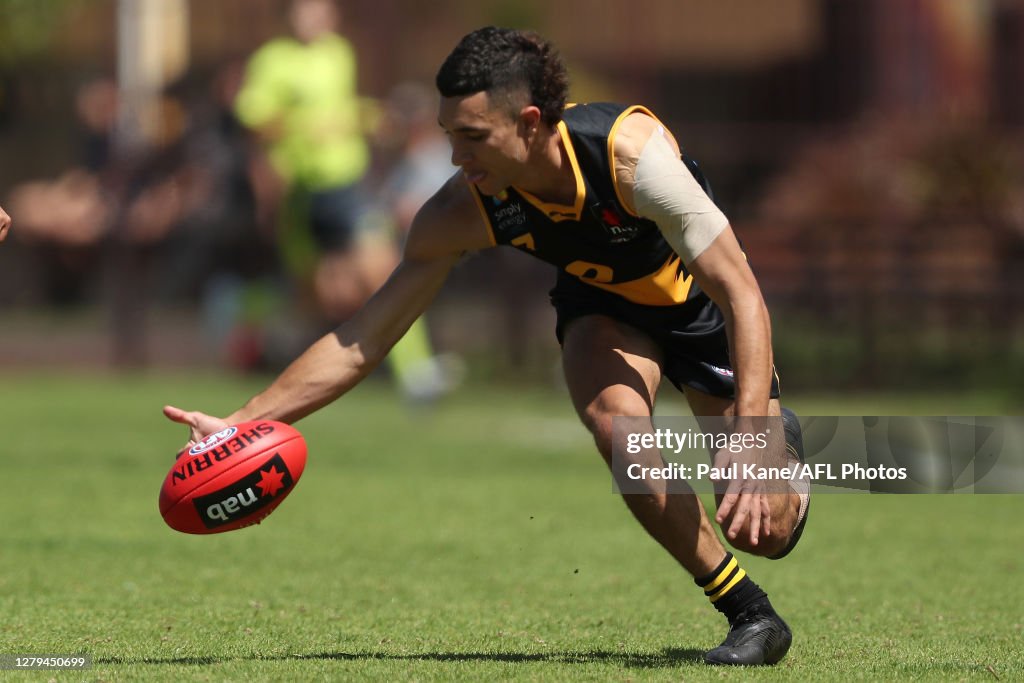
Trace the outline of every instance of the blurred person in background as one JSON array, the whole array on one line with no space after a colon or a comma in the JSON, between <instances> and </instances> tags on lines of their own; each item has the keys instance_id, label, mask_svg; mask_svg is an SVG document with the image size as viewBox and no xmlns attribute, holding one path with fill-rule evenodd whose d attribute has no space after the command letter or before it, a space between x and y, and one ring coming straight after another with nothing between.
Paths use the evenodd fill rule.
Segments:
<instances>
[{"instance_id":1,"label":"blurred person in background","mask_svg":"<svg viewBox=\"0 0 1024 683\"><path fill-rule=\"evenodd\" d=\"M163 171L154 177L155 197L165 193L170 202L152 201L155 215L167 222L166 236L161 240L154 293L162 301L197 301L202 305L204 329L211 344L235 367L246 370L273 363L274 344L265 335L266 319L281 308L275 295L278 266L271 224L259 217L259 177L247 132L234 115L233 103L240 84L245 62L232 58L208 72L191 74L168 86L166 94L180 104L186 122L176 140L163 151Z\"/></svg>"},{"instance_id":2,"label":"blurred person in background","mask_svg":"<svg viewBox=\"0 0 1024 683\"><path fill-rule=\"evenodd\" d=\"M428 86L415 82L406 82L393 87L386 98L380 127L374 138L379 146L393 160L385 165L383 177L375 187L373 199L374 211L381 221L386 221L395 244L393 269L399 264L399 257L417 210L454 174L449 145L437 125L436 110L436 96ZM416 396L425 390L429 392L446 392L457 386L465 375L465 364L455 353L439 353L426 362L413 362L412 354L398 355L398 362L405 361L408 365L396 374L407 395ZM409 331L414 338L428 330L425 315Z\"/></svg>"},{"instance_id":3,"label":"blurred person in background","mask_svg":"<svg viewBox=\"0 0 1024 683\"><path fill-rule=\"evenodd\" d=\"M157 100L160 124L146 141L129 152L117 152L114 132L121 108L117 84L107 75L82 82L75 94L78 145L71 166L53 178L26 182L12 189L11 202L19 216L19 236L34 246L47 274L49 298L54 303L79 303L109 252L108 247L117 246L135 252L146 252L162 244L183 216L204 203L205 170L189 164L185 154L190 118L180 94L168 88ZM140 254L132 254L127 260L133 261Z\"/></svg>"},{"instance_id":4,"label":"blurred person in background","mask_svg":"<svg viewBox=\"0 0 1024 683\"><path fill-rule=\"evenodd\" d=\"M416 214L426 201L451 177L455 170L450 158L450 146L437 125L436 94L423 83L407 82L394 87L387 97L380 137L384 144L397 149L397 159L389 168L377 192L377 203L389 212L396 225L400 238L403 242Z\"/></svg>"},{"instance_id":5,"label":"blurred person in background","mask_svg":"<svg viewBox=\"0 0 1024 683\"><path fill-rule=\"evenodd\" d=\"M400 266L356 316L308 348L270 386L224 419L165 405L166 417L189 426L192 442L237 423L258 418L296 422L346 393L364 379L434 298L457 262L468 252L508 244L556 266L559 281L551 294L566 380L573 404L623 491L624 502L645 530L667 550L730 624L727 637L703 657L708 664L755 665L778 663L789 650L793 635L764 592L725 548L712 523L713 518L733 548L775 560L787 556L802 536L809 498L805 482L782 482L786 489L771 494L749 478L732 476L729 490L716 492L717 513L712 517L685 480L668 484L656 476L632 482L640 490L624 490L625 464L659 470L666 465L658 448L647 447L631 453L613 427L615 416L635 416L651 436L655 397L664 379L682 391L705 432L710 417L729 425L729 437L763 435L769 415L782 418L767 447L734 450L723 446L711 455L722 471L768 457L795 469L803 458L799 422L781 407L772 351L770 320L759 288L727 218L712 202L700 175L683 157L674 137L647 108L606 103L566 106L569 78L555 47L535 34L486 26L465 36L444 62L435 80L441 96L439 120L449 138L453 163L462 168L415 215Z\"/></svg>"},{"instance_id":6,"label":"blurred person in background","mask_svg":"<svg viewBox=\"0 0 1024 683\"><path fill-rule=\"evenodd\" d=\"M110 76L95 76L85 80L77 87L74 97L74 112L77 125L72 164L54 177L26 181L11 188L10 206L19 218L18 240L27 244L47 302L65 306L77 305L87 301L95 287L103 257L103 241L110 234L118 207L117 189L113 186L113 130L118 116L119 100L116 82Z\"/></svg>"},{"instance_id":7,"label":"blurred person in background","mask_svg":"<svg viewBox=\"0 0 1024 683\"><path fill-rule=\"evenodd\" d=\"M113 315L115 361L137 364L144 360L146 310L155 302L202 302L206 311L218 310L216 317L226 329L208 329L211 342L219 348L236 344L232 323L245 323L244 301L229 315L224 315L225 284L257 279L274 270L274 251L268 231L258 231L247 133L233 116L233 101L244 64L236 59L209 73L191 73L168 85L158 97L159 124L131 149L117 149L114 129L121 111L117 84L109 77L90 78L77 89L75 100L78 145L73 165L53 178L22 183L11 192L11 202L19 217L18 238L28 244L44 278L48 303L75 305L90 301L105 269L107 276L104 292ZM247 348L227 353L236 366L249 367L258 363L255 351Z\"/></svg>"},{"instance_id":8,"label":"blurred person in background","mask_svg":"<svg viewBox=\"0 0 1024 683\"><path fill-rule=\"evenodd\" d=\"M398 263L398 254L385 226L377 224L362 182L370 163L371 152L367 135L376 117L372 103L357 94L357 58L351 43L340 34L341 12L334 0L293 0L288 11L293 36L275 38L258 49L250 58L235 107L239 119L261 139L272 166L288 187L282 213L281 246L286 267L311 291L322 315L334 324L349 318L387 278ZM448 389L441 370L432 356L425 326L420 322L394 348L389 361L400 386L412 399L432 398Z\"/></svg>"}]
</instances>

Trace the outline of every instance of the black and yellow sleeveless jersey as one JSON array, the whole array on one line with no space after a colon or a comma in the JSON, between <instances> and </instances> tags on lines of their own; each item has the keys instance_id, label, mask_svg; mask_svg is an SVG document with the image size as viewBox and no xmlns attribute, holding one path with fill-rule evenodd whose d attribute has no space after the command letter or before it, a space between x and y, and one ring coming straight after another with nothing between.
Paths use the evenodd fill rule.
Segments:
<instances>
[{"instance_id":1,"label":"black and yellow sleeveless jersey","mask_svg":"<svg viewBox=\"0 0 1024 683\"><path fill-rule=\"evenodd\" d=\"M619 295L630 301L644 305L669 306L682 303L699 295L699 288L654 222L637 216L626 209L615 180L611 158L617 128L627 115L638 111L653 116L647 109L638 106L599 103L569 105L557 127L576 178L577 193L573 206L550 204L513 187L494 197L484 195L470 185L495 244L512 246L554 265L583 282Z\"/></svg>"}]
</instances>

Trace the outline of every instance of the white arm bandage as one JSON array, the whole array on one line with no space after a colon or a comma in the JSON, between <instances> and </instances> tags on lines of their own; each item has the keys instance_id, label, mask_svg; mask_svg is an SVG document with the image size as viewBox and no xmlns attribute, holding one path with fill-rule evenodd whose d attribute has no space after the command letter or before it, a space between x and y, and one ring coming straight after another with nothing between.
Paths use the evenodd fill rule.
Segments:
<instances>
[{"instance_id":1,"label":"white arm bandage","mask_svg":"<svg viewBox=\"0 0 1024 683\"><path fill-rule=\"evenodd\" d=\"M713 203L688 170L665 136L660 125L645 145L637 161L633 190L635 208L640 216L653 221L658 225L665 238L686 264L698 257L728 225L728 219Z\"/></svg>"}]
</instances>

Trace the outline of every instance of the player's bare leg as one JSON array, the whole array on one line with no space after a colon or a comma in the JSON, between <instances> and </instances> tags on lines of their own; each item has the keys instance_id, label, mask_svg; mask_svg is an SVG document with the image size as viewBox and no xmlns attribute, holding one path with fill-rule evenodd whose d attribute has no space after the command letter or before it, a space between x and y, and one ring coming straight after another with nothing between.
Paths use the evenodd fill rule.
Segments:
<instances>
[{"instance_id":1,"label":"player's bare leg","mask_svg":"<svg viewBox=\"0 0 1024 683\"><path fill-rule=\"evenodd\" d=\"M775 614L763 591L741 569L736 559L723 548L698 497L686 486L657 488L658 482L645 482L647 493L623 495L628 508L651 535L690 573L717 609L729 619L731 629L725 642L704 656L709 664L772 664L780 660L788 650L792 637L786 624ZM649 422L662 373L660 351L647 336L626 325L600 315L590 315L572 321L565 332L563 351L564 370L575 408L594 438L600 453L611 467L614 444L612 422L615 416L645 417ZM664 465L659 451L652 449L630 456L622 443L616 452L647 466L656 467Z\"/></svg>"},{"instance_id":2,"label":"player's bare leg","mask_svg":"<svg viewBox=\"0 0 1024 683\"><path fill-rule=\"evenodd\" d=\"M765 652L765 663L773 663L785 655L792 640L792 634L788 626L775 611L765 594L761 599L752 602L739 611L727 614L730 624L730 631L723 643L705 655L705 662L717 664L740 664L754 662ZM770 529L759 536L756 545L750 538L749 520L736 530L731 527L735 510L720 520L722 530L733 547L755 554L775 558L783 556L790 551L802 532L801 517L806 514L806 505L795 491L767 493L771 517ZM714 430L716 426L705 417L728 418L735 416L735 401L713 396L688 387L686 394L692 411L701 423L703 431ZM783 450L772 457L787 458L792 453L794 459L802 460L802 444L795 443L799 438L799 426L797 422L795 435L787 424L785 443L775 442L771 447ZM769 417L777 417L782 414L778 400L772 399L769 404ZM723 494L716 493L716 502L721 505Z\"/></svg>"},{"instance_id":3,"label":"player's bare leg","mask_svg":"<svg viewBox=\"0 0 1024 683\"><path fill-rule=\"evenodd\" d=\"M565 374L574 405L581 419L593 435L598 449L607 464L611 468L613 446L612 421L615 415L650 418L658 385L661 380L660 351L646 335L604 316L593 315L573 320L564 334L563 361ZM672 495L652 481L649 493L623 495L624 501L640 523L682 566L697 577L712 570L726 554L698 497L684 484L679 484L682 491L691 495ZM662 467L664 463L657 449L649 449L630 457L645 466Z\"/></svg>"}]
</instances>

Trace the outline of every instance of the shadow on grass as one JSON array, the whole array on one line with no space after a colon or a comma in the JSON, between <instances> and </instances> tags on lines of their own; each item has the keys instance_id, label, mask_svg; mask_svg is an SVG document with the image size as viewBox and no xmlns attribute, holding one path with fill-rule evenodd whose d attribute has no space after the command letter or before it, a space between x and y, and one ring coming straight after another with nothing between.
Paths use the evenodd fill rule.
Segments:
<instances>
[{"instance_id":1,"label":"shadow on grass","mask_svg":"<svg viewBox=\"0 0 1024 683\"><path fill-rule=\"evenodd\" d=\"M651 669L703 662L703 651L695 649L668 648L659 653L645 654L605 651L536 653L496 652L445 652L410 654L393 654L378 652L338 652L266 656L254 655L246 657L217 657L139 658L118 657L96 658L94 664L124 665L128 664L161 665L188 665L199 666L238 661L369 660L463 662L467 661L518 662L548 662L578 664L593 662L609 662L632 668L646 668Z\"/></svg>"}]
</instances>

